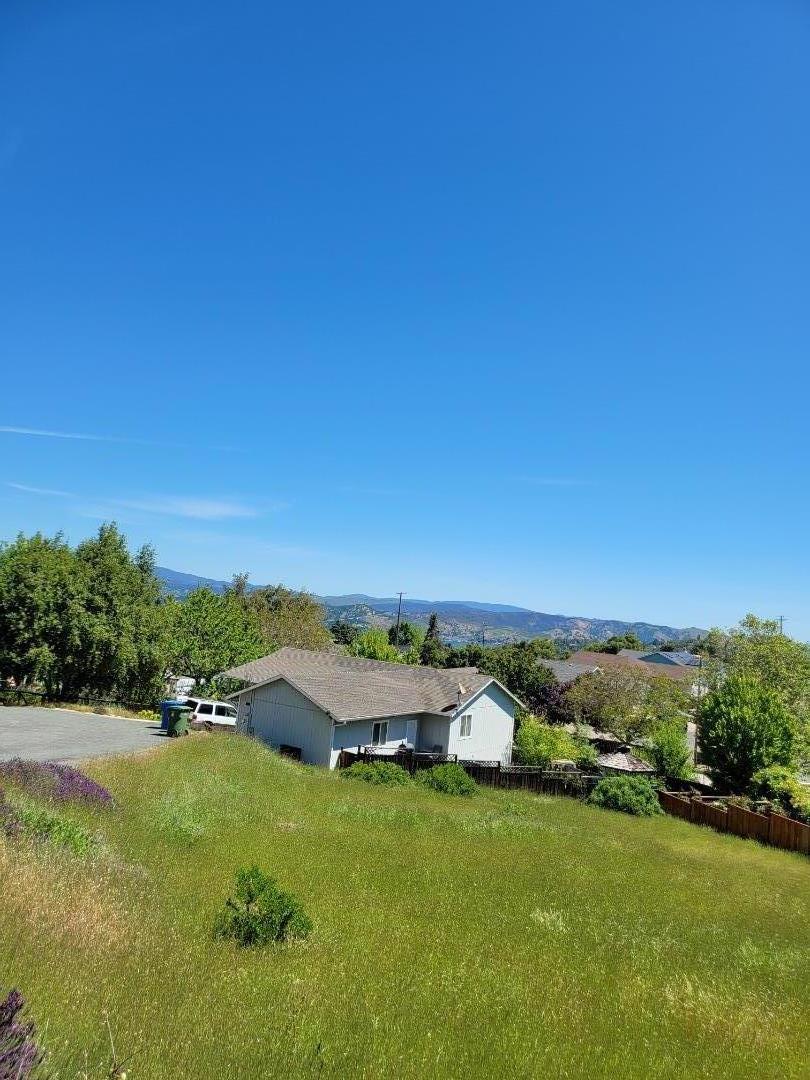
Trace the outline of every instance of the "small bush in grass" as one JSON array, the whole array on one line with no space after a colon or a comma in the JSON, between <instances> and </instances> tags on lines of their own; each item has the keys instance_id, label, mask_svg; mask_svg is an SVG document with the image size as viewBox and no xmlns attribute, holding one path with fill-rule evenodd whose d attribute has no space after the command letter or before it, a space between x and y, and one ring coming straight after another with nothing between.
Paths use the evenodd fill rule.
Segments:
<instances>
[{"instance_id":1,"label":"small bush in grass","mask_svg":"<svg viewBox=\"0 0 810 1080\"><path fill-rule=\"evenodd\" d=\"M234 895L228 898L214 925L214 938L232 940L242 947L261 946L291 938L306 938L312 930L312 923L295 897L279 888L274 879L255 866L241 869L236 874Z\"/></svg>"},{"instance_id":2,"label":"small bush in grass","mask_svg":"<svg viewBox=\"0 0 810 1080\"><path fill-rule=\"evenodd\" d=\"M394 762L377 761L372 763L357 762L342 771L341 776L345 779L353 779L360 780L373 785L404 786L410 784L411 778L406 770Z\"/></svg>"},{"instance_id":3,"label":"small bush in grass","mask_svg":"<svg viewBox=\"0 0 810 1080\"><path fill-rule=\"evenodd\" d=\"M79 856L88 855L97 845L97 841L85 827L48 809L22 798L12 800L12 808L23 829L33 835L35 839L52 843L65 848Z\"/></svg>"},{"instance_id":4,"label":"small bush in grass","mask_svg":"<svg viewBox=\"0 0 810 1080\"><path fill-rule=\"evenodd\" d=\"M656 787L648 778L640 776L609 776L599 781L587 801L593 805L638 816L654 816L662 813Z\"/></svg>"},{"instance_id":5,"label":"small bush in grass","mask_svg":"<svg viewBox=\"0 0 810 1080\"><path fill-rule=\"evenodd\" d=\"M12 989L0 1003L0 1080L28 1080L42 1061L43 1054L35 1039L35 1029L33 1021L22 1018L25 1001L18 990Z\"/></svg>"},{"instance_id":6,"label":"small bush in grass","mask_svg":"<svg viewBox=\"0 0 810 1080\"><path fill-rule=\"evenodd\" d=\"M453 763L445 763L417 773L417 782L435 791L450 795L465 796L473 796L477 790L477 784L460 765Z\"/></svg>"}]
</instances>

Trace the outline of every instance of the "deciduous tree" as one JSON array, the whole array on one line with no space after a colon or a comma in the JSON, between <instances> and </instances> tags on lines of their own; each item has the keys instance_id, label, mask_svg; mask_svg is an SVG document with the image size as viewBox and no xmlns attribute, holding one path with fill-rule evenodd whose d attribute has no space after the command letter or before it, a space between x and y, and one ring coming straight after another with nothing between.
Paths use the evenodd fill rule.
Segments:
<instances>
[{"instance_id":1,"label":"deciduous tree","mask_svg":"<svg viewBox=\"0 0 810 1080\"><path fill-rule=\"evenodd\" d=\"M707 697L701 708L699 734L701 753L715 781L743 794L749 789L753 775L760 770L779 765L790 767L796 756L796 724L781 694L751 673L735 673L726 677L718 688Z\"/></svg>"}]
</instances>

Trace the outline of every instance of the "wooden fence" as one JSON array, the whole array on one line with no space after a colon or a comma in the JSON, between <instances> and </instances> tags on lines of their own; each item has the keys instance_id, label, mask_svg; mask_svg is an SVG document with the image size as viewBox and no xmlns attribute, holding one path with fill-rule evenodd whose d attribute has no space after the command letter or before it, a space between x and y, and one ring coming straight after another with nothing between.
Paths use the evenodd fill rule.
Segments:
<instances>
[{"instance_id":1,"label":"wooden fence","mask_svg":"<svg viewBox=\"0 0 810 1080\"><path fill-rule=\"evenodd\" d=\"M456 756L414 752L409 750L395 752L360 746L356 751L342 750L338 762L338 768L344 768L356 762L391 761L402 766L412 775L421 770L446 762L458 763L477 783L501 789L516 789L534 793L586 798L602 776L576 771L559 771L530 766L505 766L496 761L483 762L462 760ZM726 801L721 797L670 791L659 791L659 800L665 812L691 822L788 850L810 854L810 826L776 813L758 813Z\"/></svg>"},{"instance_id":2,"label":"wooden fence","mask_svg":"<svg viewBox=\"0 0 810 1080\"><path fill-rule=\"evenodd\" d=\"M496 761L468 761L453 755L441 755L409 751L392 753L359 746L356 751L342 750L338 762L338 768L344 768L356 762L391 761L401 766L412 775L418 771L439 764L450 762L458 764L478 783L496 788L521 790L541 794L562 795L580 798L587 797L601 776L574 771L549 770L532 766L505 766Z\"/></svg>"},{"instance_id":3,"label":"wooden fence","mask_svg":"<svg viewBox=\"0 0 810 1080\"><path fill-rule=\"evenodd\" d=\"M697 796L689 797L680 793L660 791L659 798L662 808L668 813L693 823L707 826L721 832L727 832L746 838L752 838L769 845L810 855L810 826L777 813L759 813L714 797Z\"/></svg>"}]
</instances>

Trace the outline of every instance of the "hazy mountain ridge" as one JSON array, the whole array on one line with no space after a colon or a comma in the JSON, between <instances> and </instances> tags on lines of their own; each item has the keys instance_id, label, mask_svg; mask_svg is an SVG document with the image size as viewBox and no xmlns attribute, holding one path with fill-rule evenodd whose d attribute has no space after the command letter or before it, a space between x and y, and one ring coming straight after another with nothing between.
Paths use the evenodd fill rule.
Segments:
<instances>
[{"instance_id":1,"label":"hazy mountain ridge","mask_svg":"<svg viewBox=\"0 0 810 1080\"><path fill-rule=\"evenodd\" d=\"M548 636L575 643L591 639L602 640L631 631L648 644L693 638L706 632L696 627L677 628L666 625L550 614L513 606L471 601L429 601L402 597L402 616L415 623L425 625L432 611L439 615L443 638L452 644L481 640L483 631L484 640L491 644L542 636ZM318 597L326 608L328 622L343 619L357 625L389 626L396 616L398 597L378 598L359 593ZM156 574L168 592L181 598L197 587L207 586L218 592L224 591L229 583L156 566Z\"/></svg>"}]
</instances>

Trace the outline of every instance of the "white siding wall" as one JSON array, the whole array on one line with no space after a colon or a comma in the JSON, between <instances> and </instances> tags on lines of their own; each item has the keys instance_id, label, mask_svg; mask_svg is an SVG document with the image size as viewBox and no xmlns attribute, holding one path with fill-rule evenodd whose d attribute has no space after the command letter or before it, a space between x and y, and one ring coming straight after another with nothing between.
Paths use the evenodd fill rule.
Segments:
<instances>
[{"instance_id":1,"label":"white siding wall","mask_svg":"<svg viewBox=\"0 0 810 1080\"><path fill-rule=\"evenodd\" d=\"M438 716L425 715L421 718L418 750L425 752L433 752L435 745L440 747L439 753L448 754L450 717L443 718Z\"/></svg>"},{"instance_id":2,"label":"white siding wall","mask_svg":"<svg viewBox=\"0 0 810 1080\"><path fill-rule=\"evenodd\" d=\"M373 720L363 720L336 724L334 728L330 766L334 768L337 762L338 753L342 749L356 750L358 746L371 745ZM403 741L410 747L416 747L421 716L414 714L388 718L387 738L383 746L390 749L396 749Z\"/></svg>"},{"instance_id":3,"label":"white siding wall","mask_svg":"<svg viewBox=\"0 0 810 1080\"><path fill-rule=\"evenodd\" d=\"M326 766L330 765L330 751L332 722L329 716L287 682L281 679L240 695L236 730L247 732L251 726L255 737L275 748L283 744L302 748L301 760L308 763Z\"/></svg>"},{"instance_id":4,"label":"white siding wall","mask_svg":"<svg viewBox=\"0 0 810 1080\"><path fill-rule=\"evenodd\" d=\"M454 717L450 725L448 753L455 754L462 760L496 760L506 765L510 762L513 736L515 702L495 684L487 687L461 711L463 715L472 714L471 733L469 737L460 737L461 715Z\"/></svg>"}]
</instances>

